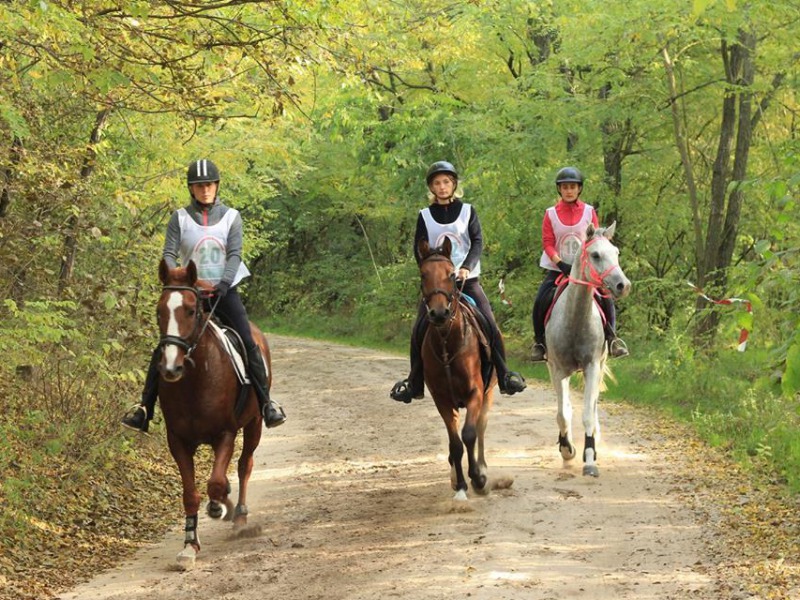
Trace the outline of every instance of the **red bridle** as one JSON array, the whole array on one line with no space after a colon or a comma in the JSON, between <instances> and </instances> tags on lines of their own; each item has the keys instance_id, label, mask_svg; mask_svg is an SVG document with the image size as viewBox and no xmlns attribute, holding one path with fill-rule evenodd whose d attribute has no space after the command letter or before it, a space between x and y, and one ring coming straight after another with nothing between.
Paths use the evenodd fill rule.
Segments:
<instances>
[{"instance_id":1,"label":"red bridle","mask_svg":"<svg viewBox=\"0 0 800 600\"><path fill-rule=\"evenodd\" d=\"M581 272L583 273L588 265L589 271L589 281L574 278L570 276L559 276L558 283L566 279L571 283L583 285L596 289L601 296L606 297L611 296L603 280L614 270L620 268L619 265L613 265L602 272L598 272L594 267L588 257L588 248L600 238L594 237L583 245L580 257Z\"/></svg>"}]
</instances>

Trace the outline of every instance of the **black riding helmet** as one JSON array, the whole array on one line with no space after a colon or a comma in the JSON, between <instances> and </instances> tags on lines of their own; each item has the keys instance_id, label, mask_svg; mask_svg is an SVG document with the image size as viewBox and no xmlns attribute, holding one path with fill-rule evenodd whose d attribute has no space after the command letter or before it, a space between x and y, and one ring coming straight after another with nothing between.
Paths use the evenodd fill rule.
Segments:
<instances>
[{"instance_id":1,"label":"black riding helmet","mask_svg":"<svg viewBox=\"0 0 800 600\"><path fill-rule=\"evenodd\" d=\"M435 175L445 173L451 175L458 183L458 174L454 166L450 162L444 161L437 161L432 164L427 171L426 182L428 186Z\"/></svg>"},{"instance_id":2,"label":"black riding helmet","mask_svg":"<svg viewBox=\"0 0 800 600\"><path fill-rule=\"evenodd\" d=\"M581 172L577 168L570 166L559 169L555 181L557 188L560 183L578 183L581 188L583 188L584 178Z\"/></svg>"},{"instance_id":3,"label":"black riding helmet","mask_svg":"<svg viewBox=\"0 0 800 600\"><path fill-rule=\"evenodd\" d=\"M187 185L191 185L196 183L213 182L220 182L220 177L219 170L213 162L207 159L200 159L189 164L187 171Z\"/></svg>"}]
</instances>

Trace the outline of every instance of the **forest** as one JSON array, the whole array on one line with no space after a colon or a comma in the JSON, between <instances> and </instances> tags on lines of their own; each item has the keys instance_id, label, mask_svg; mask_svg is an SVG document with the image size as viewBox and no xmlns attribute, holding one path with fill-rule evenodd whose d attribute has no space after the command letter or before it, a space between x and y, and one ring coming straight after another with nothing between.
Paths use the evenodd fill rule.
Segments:
<instances>
[{"instance_id":1,"label":"forest","mask_svg":"<svg viewBox=\"0 0 800 600\"><path fill-rule=\"evenodd\" d=\"M691 423L710 444L729 447L746 467L771 473L790 495L800 493L800 231L797 192L800 181L800 5L792 0L395 0L11 0L0 3L0 350L0 391L5 399L0 424L0 583L17 578L16 562L48 533L41 523L65 510L59 500L91 487L97 495L75 501L69 521L78 525L99 501L110 507L127 473L158 462L164 448L137 454L118 419L138 399L156 329L153 311L160 288L157 272L168 216L189 201L184 179L189 161L208 157L221 168L221 199L241 212L245 226L245 259L253 277L242 287L249 311L265 328L406 351L420 290L411 246L418 211L427 204L424 172L433 161L448 160L458 167L465 196L481 217L485 242L482 279L506 339L511 363L530 377L546 377L528 361L533 336L529 313L540 280L541 216L556 200L555 173L565 165L577 166L586 178L582 198L596 207L602 224L618 223L615 241L634 291L619 306L619 328L633 355L615 365L617 394L632 402L651 404Z\"/></svg>"}]
</instances>

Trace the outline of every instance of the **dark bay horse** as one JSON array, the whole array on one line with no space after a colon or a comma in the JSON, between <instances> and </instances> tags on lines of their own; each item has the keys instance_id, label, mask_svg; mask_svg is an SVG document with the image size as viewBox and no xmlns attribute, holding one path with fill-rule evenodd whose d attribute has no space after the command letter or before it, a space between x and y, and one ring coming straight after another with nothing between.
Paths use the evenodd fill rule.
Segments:
<instances>
[{"instance_id":1,"label":"dark bay horse","mask_svg":"<svg viewBox=\"0 0 800 600\"><path fill-rule=\"evenodd\" d=\"M482 493L486 490L488 468L484 457L484 437L496 382L496 376L493 371L489 382L484 381L481 369L480 343L477 322L467 314L468 310L462 303L456 280L456 270L451 258L452 244L448 238L441 248L431 248L426 240L419 242L421 289L426 306L429 325L422 347L424 378L446 427L449 441L449 463L451 467L451 481L457 500L467 500L467 486L462 465L463 451L466 444L469 477L474 491ZM466 408L466 418L459 438L459 411Z\"/></svg>"},{"instance_id":2,"label":"dark bay horse","mask_svg":"<svg viewBox=\"0 0 800 600\"><path fill-rule=\"evenodd\" d=\"M242 408L235 410L240 386L232 364L203 309L202 292L210 290L210 285L198 279L195 265L192 261L184 268L170 269L162 259L159 269L159 277L163 287L157 310L162 356L160 364L159 399L166 426L168 445L180 472L186 521L184 547L177 557L178 567L187 568L192 567L201 544L197 533L198 512L201 498L196 486L194 456L200 444L210 445L214 455L213 468L207 484L208 505L207 512L210 517L231 520L236 528L246 525L248 511L246 503L247 485L253 466L253 454L261 438L262 420L255 392L251 389ZM243 446L238 462L238 501L235 508L229 498L231 488L227 472L234 450L234 443L239 430L243 430ZM265 335L251 324L254 339L261 349L268 372L271 373L271 359Z\"/></svg>"},{"instance_id":3,"label":"dark bay horse","mask_svg":"<svg viewBox=\"0 0 800 600\"><path fill-rule=\"evenodd\" d=\"M599 434L598 400L606 370L607 348L601 311L594 298L598 291L618 298L629 294L631 284L618 264L619 251L611 242L615 229L616 222L607 228L596 229L590 224L579 257L573 264L566 288L557 296L545 329L548 368L558 401L557 421L559 429L558 448L564 461L575 458L576 450L572 442L572 406L570 400L570 375L583 370L584 382L584 398L583 423L585 434L583 475L598 477L599 472L596 462L595 436Z\"/></svg>"}]
</instances>

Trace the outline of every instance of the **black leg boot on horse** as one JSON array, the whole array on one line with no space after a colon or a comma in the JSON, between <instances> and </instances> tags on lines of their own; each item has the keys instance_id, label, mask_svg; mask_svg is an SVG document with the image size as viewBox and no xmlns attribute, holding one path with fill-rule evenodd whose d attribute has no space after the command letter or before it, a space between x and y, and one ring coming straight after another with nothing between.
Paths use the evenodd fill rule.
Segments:
<instances>
[{"instance_id":1,"label":"black leg boot on horse","mask_svg":"<svg viewBox=\"0 0 800 600\"><path fill-rule=\"evenodd\" d=\"M629 351L625 342L616 335L616 309L612 298L601 296L600 300L600 304L606 317L606 321L604 329L605 336L609 351L609 356L616 358L624 357L629 355Z\"/></svg>"},{"instance_id":2,"label":"black leg boot on horse","mask_svg":"<svg viewBox=\"0 0 800 600\"><path fill-rule=\"evenodd\" d=\"M427 317L423 314L418 319L413 330L410 348L410 370L409 377L396 383L390 393L390 397L395 400L408 404L414 399L420 399L424 397L424 375L421 354L421 349L427 329Z\"/></svg>"},{"instance_id":3,"label":"black leg boot on horse","mask_svg":"<svg viewBox=\"0 0 800 600\"><path fill-rule=\"evenodd\" d=\"M153 418L155 406L158 396L158 384L159 376L158 367L161 357L161 348L160 346L153 351L148 369L140 403L131 408L121 420L122 425L131 429L139 431L143 433L148 433L149 427L149 423Z\"/></svg>"},{"instance_id":4,"label":"black leg boot on horse","mask_svg":"<svg viewBox=\"0 0 800 600\"><path fill-rule=\"evenodd\" d=\"M282 407L270 398L266 369L260 349L257 345L254 345L247 349L248 367L251 383L256 391L265 425L268 428L273 428L283 424L286 420L286 416Z\"/></svg>"}]
</instances>

